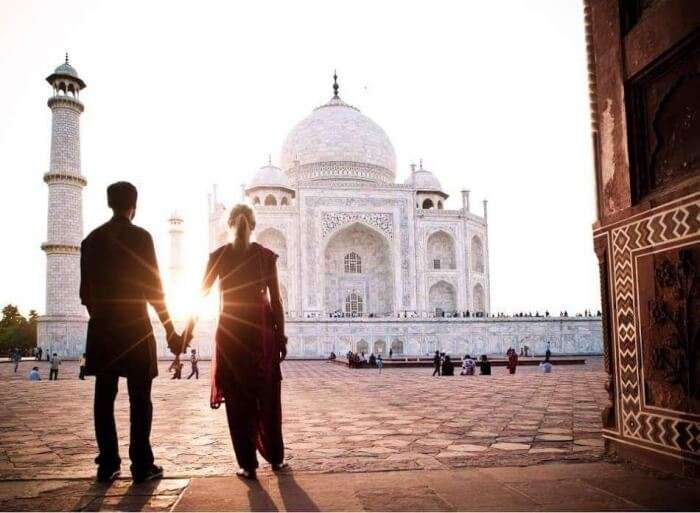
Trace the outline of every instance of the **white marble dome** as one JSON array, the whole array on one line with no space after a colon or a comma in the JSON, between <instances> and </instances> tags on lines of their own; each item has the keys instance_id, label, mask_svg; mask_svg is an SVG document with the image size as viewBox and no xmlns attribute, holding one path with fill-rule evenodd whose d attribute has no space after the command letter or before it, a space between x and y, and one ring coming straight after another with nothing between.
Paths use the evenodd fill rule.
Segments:
<instances>
[{"instance_id":1,"label":"white marble dome","mask_svg":"<svg viewBox=\"0 0 700 513\"><path fill-rule=\"evenodd\" d=\"M441 192L442 188L441 184L435 175L431 172L422 168L420 168L412 173L405 182L408 185L412 185L416 190L423 191L436 191Z\"/></svg>"},{"instance_id":2,"label":"white marble dome","mask_svg":"<svg viewBox=\"0 0 700 513\"><path fill-rule=\"evenodd\" d=\"M258 187L285 188L290 188L289 180L286 174L278 167L271 164L267 164L259 169L248 183L246 189Z\"/></svg>"},{"instance_id":3,"label":"white marble dome","mask_svg":"<svg viewBox=\"0 0 700 513\"><path fill-rule=\"evenodd\" d=\"M358 180L385 183L393 183L395 179L396 157L394 148L388 136L381 127L354 107L345 103L335 95L329 102L317 108L293 128L287 137L282 148L280 159L282 167L288 174L292 182L325 179Z\"/></svg>"}]
</instances>

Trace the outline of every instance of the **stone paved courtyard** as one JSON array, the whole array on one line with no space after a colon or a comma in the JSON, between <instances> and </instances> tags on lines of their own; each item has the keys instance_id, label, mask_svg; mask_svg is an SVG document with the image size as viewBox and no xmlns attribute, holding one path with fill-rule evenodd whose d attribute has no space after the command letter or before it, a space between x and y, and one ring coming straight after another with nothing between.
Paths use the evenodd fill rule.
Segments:
<instances>
[{"instance_id":1,"label":"stone paved courtyard","mask_svg":"<svg viewBox=\"0 0 700 513\"><path fill-rule=\"evenodd\" d=\"M550 375L541 374L536 367L521 367L515 376L496 366L493 377L431 377L431 369L386 369L380 374L374 369L353 370L326 362L294 361L284 363L283 399L285 440L289 462L296 471L371 471L517 465L549 460L595 461L602 456L600 411L605 398L602 367L596 359L585 366L559 367ZM4 479L93 476L95 449L91 412L93 380L78 381L75 362L64 363L58 382L28 382L25 375L34 362L23 362L16 376L9 364L0 364L0 401L4 408L0 421L0 474ZM223 411L208 408L208 363L203 363L199 380L170 381L165 361L153 388L154 406L153 442L157 461L165 467L168 476L229 475L236 469ZM123 458L127 456L128 410L126 387L122 384L116 410ZM42 377L48 376L47 363L42 363Z\"/></svg>"},{"instance_id":2,"label":"stone paved courtyard","mask_svg":"<svg viewBox=\"0 0 700 513\"><path fill-rule=\"evenodd\" d=\"M491 377L431 377L431 369L352 370L325 362L285 362L283 372L284 430L290 469L276 476L263 466L257 483L246 483L232 476L235 466L223 412L208 408L208 364L204 362L200 381L170 381L164 362L153 390L155 412L153 438L157 461L165 466L166 479L134 486L127 475L108 487L93 482L95 449L91 419L92 380L79 381L75 362L63 364L59 382L28 382L25 375L35 362L23 362L17 375L10 364L0 362L0 510L261 511L369 510L373 511L430 510L582 510L699 509L700 489L696 481L671 477L607 461L603 455L599 412L605 399L601 361L591 358L586 366L557 367L552 375L541 375L536 367L521 367L514 377L498 366ZM121 436L122 458L127 455L128 405L124 385L116 407ZM45 378L47 363L40 363Z\"/></svg>"}]
</instances>

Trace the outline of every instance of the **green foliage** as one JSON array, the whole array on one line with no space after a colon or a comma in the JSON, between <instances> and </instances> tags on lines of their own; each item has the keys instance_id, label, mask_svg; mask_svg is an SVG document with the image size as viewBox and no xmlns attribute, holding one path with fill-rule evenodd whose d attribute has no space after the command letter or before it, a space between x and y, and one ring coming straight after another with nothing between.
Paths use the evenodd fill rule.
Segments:
<instances>
[{"instance_id":1,"label":"green foliage","mask_svg":"<svg viewBox=\"0 0 700 513\"><path fill-rule=\"evenodd\" d=\"M8 354L11 348L19 348L23 352L37 346L37 332L36 327L38 315L35 310L30 310L28 318L25 318L20 312L16 305L7 304L2 310L2 317L0 320L0 354Z\"/></svg>"}]
</instances>

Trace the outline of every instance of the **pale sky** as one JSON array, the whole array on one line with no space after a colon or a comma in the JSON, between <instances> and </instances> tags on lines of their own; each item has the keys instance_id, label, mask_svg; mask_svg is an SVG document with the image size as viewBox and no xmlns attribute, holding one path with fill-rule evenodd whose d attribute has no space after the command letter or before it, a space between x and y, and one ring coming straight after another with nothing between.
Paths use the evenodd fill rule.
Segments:
<instances>
[{"instance_id":1,"label":"pale sky","mask_svg":"<svg viewBox=\"0 0 700 513\"><path fill-rule=\"evenodd\" d=\"M595 215L582 1L578 0L478 1L229 2L123 1L56 1L0 0L0 213L3 223L0 257L0 304L16 303L24 313L31 308L44 312L45 254L39 249L46 236L47 187L41 177L48 170L51 116L46 104L51 89L44 79L63 61L65 50L88 87L82 93L82 170L89 183L83 191L85 234L109 218L104 188L118 179L134 182L140 193L136 222L153 233L162 270L168 263L167 216L176 208L184 214L187 232L186 260L193 276L201 273L207 251L207 192L218 182L221 198L228 206L240 199L240 185L272 154L274 164L286 134L303 117L330 98L333 69L338 69L341 97L380 124L394 143L398 160L398 182L407 178L410 163L422 158L426 168L434 172L450 197L445 208L461 208L460 189L471 189L473 210L481 214L481 199L489 199L489 238L492 311L599 309L599 284L590 231Z\"/></svg>"}]
</instances>

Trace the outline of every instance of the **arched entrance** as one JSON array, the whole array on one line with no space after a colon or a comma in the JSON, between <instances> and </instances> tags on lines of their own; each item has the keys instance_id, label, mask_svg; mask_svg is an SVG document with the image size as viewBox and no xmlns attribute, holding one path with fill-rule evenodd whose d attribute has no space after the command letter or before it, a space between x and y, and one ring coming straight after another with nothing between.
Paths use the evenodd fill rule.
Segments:
<instances>
[{"instance_id":1,"label":"arched entrance","mask_svg":"<svg viewBox=\"0 0 700 513\"><path fill-rule=\"evenodd\" d=\"M361 223L354 223L343 228L331 236L324 250L324 302L326 313L342 312L352 314L361 311L363 316L371 315L380 316L391 315L394 310L394 277L392 255L388 240L380 233Z\"/></svg>"}]
</instances>

